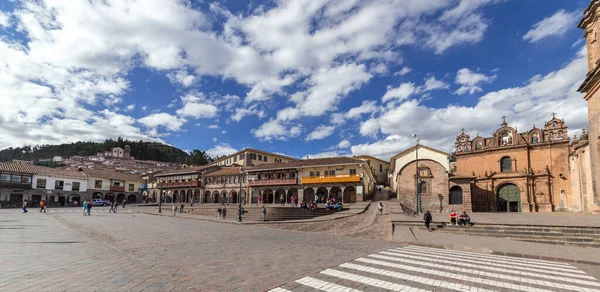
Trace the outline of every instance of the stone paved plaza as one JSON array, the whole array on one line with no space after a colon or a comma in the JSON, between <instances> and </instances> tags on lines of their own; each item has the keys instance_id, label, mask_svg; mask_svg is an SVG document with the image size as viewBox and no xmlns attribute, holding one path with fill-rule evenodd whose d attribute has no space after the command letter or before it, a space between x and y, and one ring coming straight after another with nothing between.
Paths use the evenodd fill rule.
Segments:
<instances>
[{"instance_id":1,"label":"stone paved plaza","mask_svg":"<svg viewBox=\"0 0 600 292\"><path fill-rule=\"evenodd\" d=\"M287 230L283 228L266 228L259 225L239 225L138 214L121 210L116 214L108 214L106 208L94 208L91 217L85 217L76 209L50 209L48 214L41 214L33 208L26 215L15 209L1 209L0 215L0 291L263 291L273 289L277 291L341 291L347 288L365 291L419 291L414 289L433 291L466 291L469 286L485 291L509 291L515 289L523 291L600 291L599 273L600 267L485 255L410 246L390 242Z\"/></svg>"}]
</instances>

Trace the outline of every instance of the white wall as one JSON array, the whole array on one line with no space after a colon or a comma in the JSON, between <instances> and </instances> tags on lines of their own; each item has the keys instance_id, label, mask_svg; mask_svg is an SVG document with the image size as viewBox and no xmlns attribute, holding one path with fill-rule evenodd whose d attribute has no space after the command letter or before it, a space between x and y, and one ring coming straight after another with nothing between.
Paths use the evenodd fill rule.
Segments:
<instances>
[{"instance_id":1,"label":"white wall","mask_svg":"<svg viewBox=\"0 0 600 292\"><path fill-rule=\"evenodd\" d=\"M72 182L80 182L80 187L79 192L83 192L87 191L88 185L88 180L84 179L76 179L68 178L54 177L38 175L34 174L33 178L32 187L33 189L37 189L37 179L46 179L46 185L45 190L55 190L55 183L57 179L64 182L62 191L72 191Z\"/></svg>"},{"instance_id":2,"label":"white wall","mask_svg":"<svg viewBox=\"0 0 600 292\"><path fill-rule=\"evenodd\" d=\"M105 191L109 191L110 189L110 185L111 181L109 179L105 179L101 178L90 177L89 179L88 177L88 184L90 189L96 189L95 186L95 181L98 180L102 180L102 188L97 190Z\"/></svg>"},{"instance_id":3,"label":"white wall","mask_svg":"<svg viewBox=\"0 0 600 292\"><path fill-rule=\"evenodd\" d=\"M392 184L393 190L397 190L397 177L398 173L403 167L412 162L416 160L416 148L402 156L397 157L390 162L394 165L394 171L392 180ZM418 156L419 160L423 159L432 160L437 162L441 164L446 170L446 171L450 171L449 165L449 161L448 156L428 149L427 148L419 147Z\"/></svg>"}]
</instances>

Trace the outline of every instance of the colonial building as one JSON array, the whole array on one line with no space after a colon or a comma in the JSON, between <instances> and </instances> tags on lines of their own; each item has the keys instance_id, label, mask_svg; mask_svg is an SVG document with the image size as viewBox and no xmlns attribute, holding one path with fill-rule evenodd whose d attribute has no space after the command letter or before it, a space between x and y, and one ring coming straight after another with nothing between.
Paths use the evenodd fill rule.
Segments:
<instances>
[{"instance_id":1,"label":"colonial building","mask_svg":"<svg viewBox=\"0 0 600 292\"><path fill-rule=\"evenodd\" d=\"M194 167L190 167L178 170L155 174L154 176L157 182L158 194L155 189L150 196L155 197L160 197L160 192L163 192L162 197L165 202L180 202L189 203L193 198L196 202L203 203L212 202L205 197L200 195L204 193L204 187L202 177L211 172L217 171L221 167L214 165L207 165L209 166Z\"/></svg>"},{"instance_id":2,"label":"colonial building","mask_svg":"<svg viewBox=\"0 0 600 292\"><path fill-rule=\"evenodd\" d=\"M575 136L571 144L569 159L569 164L571 188L572 211L589 212L599 212L600 208L599 204L595 204L592 183L592 171L590 155L590 148L588 135L583 128L582 133L579 139Z\"/></svg>"},{"instance_id":3,"label":"colonial building","mask_svg":"<svg viewBox=\"0 0 600 292\"><path fill-rule=\"evenodd\" d=\"M204 195L204 202L221 203L237 203L240 198L243 202L246 198L247 176L243 168L239 167L225 167L216 171L208 173L203 176L204 188L205 186Z\"/></svg>"},{"instance_id":4,"label":"colonial building","mask_svg":"<svg viewBox=\"0 0 600 292\"><path fill-rule=\"evenodd\" d=\"M297 159L287 156L283 155L259 150L250 148L247 148L227 156L215 161L208 165L229 166L235 165L238 166L252 166L264 164L277 163L286 162L297 161Z\"/></svg>"},{"instance_id":5,"label":"colonial building","mask_svg":"<svg viewBox=\"0 0 600 292\"><path fill-rule=\"evenodd\" d=\"M452 210L471 211L470 188L469 179L455 177L455 181L449 182L449 171L450 173L449 160L450 154L422 145L416 145L392 157L391 160L392 186L396 192L400 203L404 211L408 213L413 213L418 208L419 212L426 210L438 212L444 212Z\"/></svg>"},{"instance_id":6,"label":"colonial building","mask_svg":"<svg viewBox=\"0 0 600 292\"><path fill-rule=\"evenodd\" d=\"M550 121L544 123L544 128L538 128L534 125L530 130L521 133L515 128L508 125L504 116L502 126L497 129L492 137L471 136L463 132L457 136L455 145L456 155L456 171L455 176L463 180L472 177L471 188L472 211L513 212L547 212L563 210L571 210L575 207L571 195L571 185L569 179L569 140L566 126L563 120L556 118L554 112ZM456 181L451 175L450 182Z\"/></svg>"},{"instance_id":7,"label":"colonial building","mask_svg":"<svg viewBox=\"0 0 600 292\"><path fill-rule=\"evenodd\" d=\"M354 158L362 160L366 162L369 166L378 185L389 185L388 172L390 168L389 166L389 162L371 156L363 155L358 156L354 156Z\"/></svg>"},{"instance_id":8,"label":"colonial building","mask_svg":"<svg viewBox=\"0 0 600 292\"><path fill-rule=\"evenodd\" d=\"M44 200L48 202L50 206L67 206L85 199L87 187L87 179L86 174L80 171L68 171L57 168L50 168L24 164L12 163L0 163L0 202L2 202L2 206L19 206L25 200L29 202L32 206L37 206L40 201Z\"/></svg>"},{"instance_id":9,"label":"colonial building","mask_svg":"<svg viewBox=\"0 0 600 292\"><path fill-rule=\"evenodd\" d=\"M591 178L587 187L591 189L594 197L594 208L600 207L600 169L596 166L600 165L600 94L599 90L600 86L600 41L598 40L600 32L600 22L599 18L600 14L600 0L592 0L584 13L584 17L579 23L578 27L584 30L584 37L586 41L587 55L588 72L585 79L577 91L585 93L585 99L588 105L589 128L589 142L588 151L590 159L591 171Z\"/></svg>"},{"instance_id":10,"label":"colonial building","mask_svg":"<svg viewBox=\"0 0 600 292\"><path fill-rule=\"evenodd\" d=\"M86 169L82 171L85 172L87 176L88 190L87 189L88 198L92 199L104 199L104 200L121 202L125 200L130 203L141 202L141 186L143 182L142 176L122 173L111 170L106 170Z\"/></svg>"}]
</instances>

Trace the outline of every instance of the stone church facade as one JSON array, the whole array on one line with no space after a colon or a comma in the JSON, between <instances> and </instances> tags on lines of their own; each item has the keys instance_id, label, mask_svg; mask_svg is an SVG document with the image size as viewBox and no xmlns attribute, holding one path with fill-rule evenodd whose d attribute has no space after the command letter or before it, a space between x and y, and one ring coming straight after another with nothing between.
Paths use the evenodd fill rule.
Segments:
<instances>
[{"instance_id":1,"label":"stone church facade","mask_svg":"<svg viewBox=\"0 0 600 292\"><path fill-rule=\"evenodd\" d=\"M584 30L584 37L586 41L588 72L578 91L586 94L584 98L587 102L588 108L589 128L589 134L584 137L588 139L582 145L576 144L572 153L571 162L574 166L573 173L577 175L577 181L580 186L578 190L583 211L600 212L600 169L596 166L600 165L600 61L600 0L592 0L587 8L584 12L584 16L579 23L578 27Z\"/></svg>"}]
</instances>

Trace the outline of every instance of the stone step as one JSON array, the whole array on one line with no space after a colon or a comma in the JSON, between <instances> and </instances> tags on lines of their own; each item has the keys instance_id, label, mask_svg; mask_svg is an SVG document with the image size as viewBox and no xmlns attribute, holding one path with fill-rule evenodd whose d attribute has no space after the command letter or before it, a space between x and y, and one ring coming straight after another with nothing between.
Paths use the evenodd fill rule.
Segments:
<instances>
[{"instance_id":1,"label":"stone step","mask_svg":"<svg viewBox=\"0 0 600 292\"><path fill-rule=\"evenodd\" d=\"M479 229L471 228L455 229L445 228L441 231L455 232L470 233L486 233L518 235L540 236L549 237L566 237L568 238L576 236L578 237L596 239L600 239L600 234L578 233L571 233L549 232L527 231L505 230L495 230Z\"/></svg>"},{"instance_id":2,"label":"stone step","mask_svg":"<svg viewBox=\"0 0 600 292\"><path fill-rule=\"evenodd\" d=\"M451 232L454 233L458 233L474 235L483 236L489 236L511 238L522 238L541 239L545 239L558 241L579 242L596 242L600 243L600 238L596 238L579 236L563 236L549 235L541 233L533 234L519 234L511 233L489 232ZM444 230L439 230L443 232L449 232Z\"/></svg>"}]
</instances>

